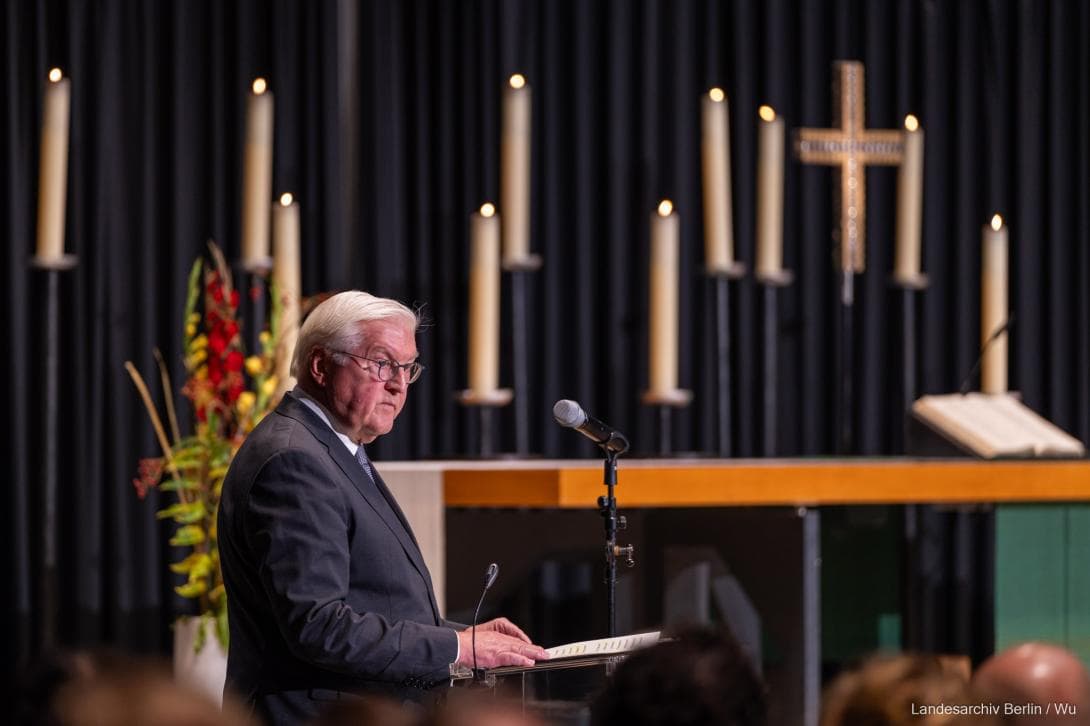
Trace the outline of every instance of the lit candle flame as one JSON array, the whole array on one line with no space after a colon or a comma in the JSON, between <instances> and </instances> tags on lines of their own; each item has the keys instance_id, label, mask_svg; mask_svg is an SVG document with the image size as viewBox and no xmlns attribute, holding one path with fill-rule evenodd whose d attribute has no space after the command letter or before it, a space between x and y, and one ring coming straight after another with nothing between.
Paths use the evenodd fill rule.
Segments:
<instances>
[{"instance_id":1,"label":"lit candle flame","mask_svg":"<svg viewBox=\"0 0 1090 726\"><path fill-rule=\"evenodd\" d=\"M54 83L59 82L63 78L63 74L60 68L53 67L49 72L48 77L50 81Z\"/></svg>"},{"instance_id":2,"label":"lit candle flame","mask_svg":"<svg viewBox=\"0 0 1090 726\"><path fill-rule=\"evenodd\" d=\"M717 87L713 87L709 92L709 96L712 101L717 103L722 102L725 98L725 94L722 89Z\"/></svg>"},{"instance_id":3,"label":"lit candle flame","mask_svg":"<svg viewBox=\"0 0 1090 726\"><path fill-rule=\"evenodd\" d=\"M776 116L776 113L773 108L767 105L761 105L759 108L759 115L761 119L767 122L771 122L775 120Z\"/></svg>"},{"instance_id":4,"label":"lit candle flame","mask_svg":"<svg viewBox=\"0 0 1090 726\"><path fill-rule=\"evenodd\" d=\"M510 86L515 89L521 89L526 85L526 81L525 77L520 74L516 73L511 76L509 80Z\"/></svg>"},{"instance_id":5,"label":"lit candle flame","mask_svg":"<svg viewBox=\"0 0 1090 726\"><path fill-rule=\"evenodd\" d=\"M993 215L991 222L991 226L995 231L999 231L1003 225L1003 220L1000 214L997 213Z\"/></svg>"},{"instance_id":6,"label":"lit candle flame","mask_svg":"<svg viewBox=\"0 0 1090 726\"><path fill-rule=\"evenodd\" d=\"M290 192L286 192L281 195L280 200L280 204L285 207L290 206L293 202L293 196Z\"/></svg>"},{"instance_id":7,"label":"lit candle flame","mask_svg":"<svg viewBox=\"0 0 1090 726\"><path fill-rule=\"evenodd\" d=\"M487 202L482 204L480 208L480 214L482 217L489 218L495 215L495 206L491 203Z\"/></svg>"},{"instance_id":8,"label":"lit candle flame","mask_svg":"<svg viewBox=\"0 0 1090 726\"><path fill-rule=\"evenodd\" d=\"M267 84L265 78L258 77L253 81L252 88L254 95L260 95L264 94L267 89Z\"/></svg>"},{"instance_id":9,"label":"lit candle flame","mask_svg":"<svg viewBox=\"0 0 1090 726\"><path fill-rule=\"evenodd\" d=\"M669 216L673 210L673 206L672 202L668 199L664 199L659 203L657 211L660 216L665 217Z\"/></svg>"},{"instance_id":10,"label":"lit candle flame","mask_svg":"<svg viewBox=\"0 0 1090 726\"><path fill-rule=\"evenodd\" d=\"M919 127L919 122L917 118L912 114L908 114L905 118L904 123L905 128L909 131L916 131Z\"/></svg>"}]
</instances>

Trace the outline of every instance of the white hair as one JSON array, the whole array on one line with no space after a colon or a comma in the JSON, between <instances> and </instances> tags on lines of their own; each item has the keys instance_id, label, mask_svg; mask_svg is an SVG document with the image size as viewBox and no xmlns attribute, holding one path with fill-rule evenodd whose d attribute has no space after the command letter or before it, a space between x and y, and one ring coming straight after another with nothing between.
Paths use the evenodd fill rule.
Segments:
<instances>
[{"instance_id":1,"label":"white hair","mask_svg":"<svg viewBox=\"0 0 1090 726\"><path fill-rule=\"evenodd\" d=\"M316 348L324 348L334 351L351 350L362 342L363 334L358 324L381 320L396 320L403 323L415 334L420 322L418 315L399 301L374 296L366 292L354 290L339 293L322 302L307 316L300 329L292 358L290 374L298 379L309 378L308 368L311 355Z\"/></svg>"}]
</instances>

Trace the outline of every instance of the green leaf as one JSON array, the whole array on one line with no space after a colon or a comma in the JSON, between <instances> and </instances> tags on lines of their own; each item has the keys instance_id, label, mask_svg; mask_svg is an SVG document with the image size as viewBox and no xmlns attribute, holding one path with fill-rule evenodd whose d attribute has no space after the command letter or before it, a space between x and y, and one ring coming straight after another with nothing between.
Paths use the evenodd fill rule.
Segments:
<instances>
[{"instance_id":1,"label":"green leaf","mask_svg":"<svg viewBox=\"0 0 1090 726\"><path fill-rule=\"evenodd\" d=\"M156 518L161 519L172 518L177 522L181 524L191 524L199 521L204 518L207 512L203 501L198 500L190 503L179 502L172 505L161 510L156 513Z\"/></svg>"},{"instance_id":2,"label":"green leaf","mask_svg":"<svg viewBox=\"0 0 1090 726\"><path fill-rule=\"evenodd\" d=\"M202 580L194 582L188 582L185 584L174 588L176 593L183 597L190 598L198 598L207 591L207 583Z\"/></svg>"},{"instance_id":3,"label":"green leaf","mask_svg":"<svg viewBox=\"0 0 1090 726\"><path fill-rule=\"evenodd\" d=\"M203 648L206 642L207 635L207 631L205 627L205 619L202 615L194 640L194 652L199 653Z\"/></svg>"},{"instance_id":4,"label":"green leaf","mask_svg":"<svg viewBox=\"0 0 1090 726\"><path fill-rule=\"evenodd\" d=\"M179 546L194 545L204 542L206 537L204 529L199 526L193 525L186 525L178 529L174 536L168 541L172 546Z\"/></svg>"},{"instance_id":5,"label":"green leaf","mask_svg":"<svg viewBox=\"0 0 1090 726\"><path fill-rule=\"evenodd\" d=\"M174 563L170 565L170 569L177 574L189 574L195 572L199 572L203 576L209 574L212 569L212 559L209 554L198 552L190 555L180 562Z\"/></svg>"},{"instance_id":6,"label":"green leaf","mask_svg":"<svg viewBox=\"0 0 1090 726\"><path fill-rule=\"evenodd\" d=\"M216 615L216 632L218 640L226 652L228 648L229 642L229 631L228 616L225 599L224 604L218 611Z\"/></svg>"},{"instance_id":7,"label":"green leaf","mask_svg":"<svg viewBox=\"0 0 1090 726\"><path fill-rule=\"evenodd\" d=\"M202 489L202 483L198 480L187 478L180 478L178 479L167 479L164 483L160 484L159 489L163 491L194 491Z\"/></svg>"},{"instance_id":8,"label":"green leaf","mask_svg":"<svg viewBox=\"0 0 1090 726\"><path fill-rule=\"evenodd\" d=\"M187 297L182 328L184 332L191 315L195 311L202 287L201 284L201 274L203 263L202 259L198 257L191 268L188 279L187 286ZM187 347L188 340L183 332L183 350Z\"/></svg>"}]
</instances>

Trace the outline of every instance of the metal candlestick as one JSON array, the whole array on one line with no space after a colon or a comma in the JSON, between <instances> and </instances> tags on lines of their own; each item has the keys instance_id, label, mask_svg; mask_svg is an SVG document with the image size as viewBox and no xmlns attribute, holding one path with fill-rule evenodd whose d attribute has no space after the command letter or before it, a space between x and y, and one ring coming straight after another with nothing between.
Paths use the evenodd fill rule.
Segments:
<instances>
[{"instance_id":1,"label":"metal candlestick","mask_svg":"<svg viewBox=\"0 0 1090 726\"><path fill-rule=\"evenodd\" d=\"M778 426L778 315L777 306L778 290L791 284L793 280L793 272L781 269L773 272L757 272L757 280L763 289L762 364L763 368L762 387L763 398L762 403L762 454L766 457L776 456L777 450Z\"/></svg>"},{"instance_id":2,"label":"metal candlestick","mask_svg":"<svg viewBox=\"0 0 1090 726\"><path fill-rule=\"evenodd\" d=\"M512 315L512 353L513 367L512 376L514 393L515 437L515 452L526 456L529 452L529 424L528 399L529 385L527 341L528 276L542 266L542 259L536 255L529 255L525 259L505 262L504 267L511 275Z\"/></svg>"},{"instance_id":3,"label":"metal candlestick","mask_svg":"<svg viewBox=\"0 0 1090 726\"><path fill-rule=\"evenodd\" d=\"M261 349L260 335L265 326L266 318L266 292L268 285L268 278L272 264L271 257L255 261L243 261L239 265L243 272L244 289L240 290L241 296L240 306L245 312L244 319L248 321L248 327L244 334L246 347L248 354L258 353Z\"/></svg>"},{"instance_id":4,"label":"metal candlestick","mask_svg":"<svg viewBox=\"0 0 1090 726\"><path fill-rule=\"evenodd\" d=\"M913 277L904 279L895 277L891 284L900 288L901 304L902 330L902 419L903 432L907 430L904 423L909 412L916 398L916 383L917 379L916 364L917 359L916 348L916 293L927 288L928 282L926 275L917 274ZM902 436L902 444L907 445L904 434Z\"/></svg>"},{"instance_id":5,"label":"metal candlestick","mask_svg":"<svg viewBox=\"0 0 1090 726\"><path fill-rule=\"evenodd\" d=\"M658 430L658 452L660 456L669 456L672 452L672 418L674 409L681 408L688 406L692 399L692 392L684 389L676 389L667 391L646 391L642 397L642 404L656 407L659 415Z\"/></svg>"},{"instance_id":6,"label":"metal candlestick","mask_svg":"<svg viewBox=\"0 0 1090 726\"><path fill-rule=\"evenodd\" d=\"M714 286L717 392L717 454L724 459L731 456L731 390L729 290L729 280L741 278L745 271L744 265L735 261L725 270L707 270L706 273Z\"/></svg>"},{"instance_id":7,"label":"metal candlestick","mask_svg":"<svg viewBox=\"0 0 1090 726\"><path fill-rule=\"evenodd\" d=\"M497 389L492 391L480 392L468 389L457 393L455 399L464 406L477 408L479 425L478 440L478 449L480 458L490 458L496 455L495 421L494 409L510 404L514 392L510 389Z\"/></svg>"},{"instance_id":8,"label":"metal candlestick","mask_svg":"<svg viewBox=\"0 0 1090 726\"><path fill-rule=\"evenodd\" d=\"M58 439L59 405L59 380L60 274L75 267L78 259L73 255L63 255L58 258L33 258L31 266L45 274L45 303L42 309L44 334L42 359L45 363L43 436L43 445L41 464L41 576L39 582L41 620L39 642L44 652L57 645L59 611L58 554L58 529L57 514L59 446Z\"/></svg>"}]
</instances>

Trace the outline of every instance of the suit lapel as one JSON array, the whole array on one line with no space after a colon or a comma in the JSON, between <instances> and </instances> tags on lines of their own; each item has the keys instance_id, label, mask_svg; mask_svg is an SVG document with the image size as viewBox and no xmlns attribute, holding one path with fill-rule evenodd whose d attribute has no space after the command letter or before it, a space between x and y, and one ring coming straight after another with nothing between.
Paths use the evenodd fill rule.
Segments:
<instances>
[{"instance_id":1,"label":"suit lapel","mask_svg":"<svg viewBox=\"0 0 1090 726\"><path fill-rule=\"evenodd\" d=\"M433 588L431 578L423 559L417 541L407 520L396 500L373 465L370 469L374 477L375 485L386 499L390 507L404 526L404 530L412 540L411 552L418 558L417 568L423 573L434 615L438 623L441 619Z\"/></svg>"},{"instance_id":2,"label":"suit lapel","mask_svg":"<svg viewBox=\"0 0 1090 726\"><path fill-rule=\"evenodd\" d=\"M414 567L418 571L425 583L433 611L438 621L439 615L430 576L410 527L400 507L372 465L371 470L375 477L373 484L357 461L329 426L319 419L315 413L288 391L277 408L277 412L299 421L325 446L334 461L368 504L386 525L397 539Z\"/></svg>"}]
</instances>

